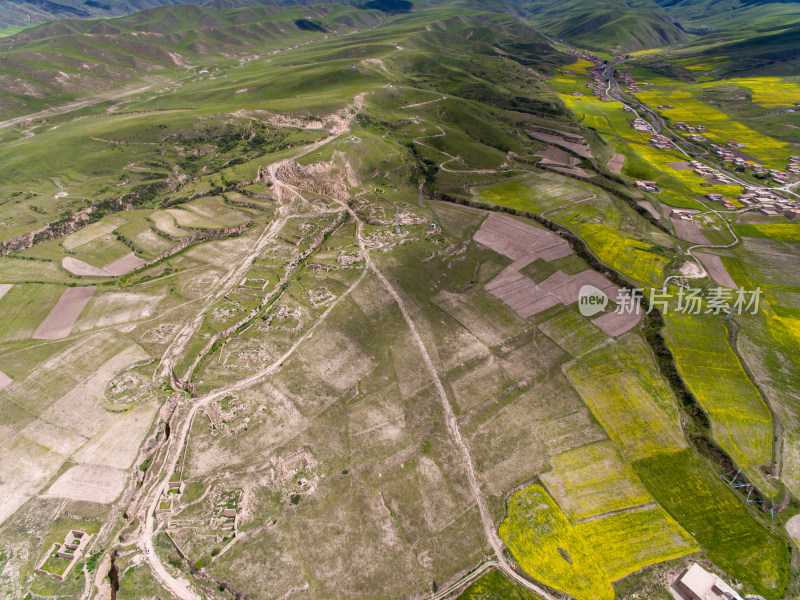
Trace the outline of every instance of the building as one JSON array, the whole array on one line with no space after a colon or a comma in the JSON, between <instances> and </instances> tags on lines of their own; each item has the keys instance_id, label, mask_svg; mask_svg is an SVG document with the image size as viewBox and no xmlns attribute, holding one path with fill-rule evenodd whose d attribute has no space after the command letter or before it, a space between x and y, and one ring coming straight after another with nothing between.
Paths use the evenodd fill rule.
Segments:
<instances>
[{"instance_id":1,"label":"building","mask_svg":"<svg viewBox=\"0 0 800 600\"><path fill-rule=\"evenodd\" d=\"M638 180L634 183L636 188L642 190L655 193L659 191L656 181L644 181Z\"/></svg>"},{"instance_id":2,"label":"building","mask_svg":"<svg viewBox=\"0 0 800 600\"><path fill-rule=\"evenodd\" d=\"M650 144L659 149L666 149L671 147L671 143L669 139L663 136L656 135L650 138Z\"/></svg>"},{"instance_id":3,"label":"building","mask_svg":"<svg viewBox=\"0 0 800 600\"><path fill-rule=\"evenodd\" d=\"M51 545L47 552L34 569L35 573L49 576L59 580L64 580L82 555L92 536L83 531L77 530L70 530L65 537L63 543L55 543ZM54 573L45 569L45 566L53 555L58 559L69 561L61 573Z\"/></svg>"},{"instance_id":4,"label":"building","mask_svg":"<svg viewBox=\"0 0 800 600\"><path fill-rule=\"evenodd\" d=\"M776 207L772 205L766 205L768 206L763 206L758 209L762 214L769 216L778 216L782 215L782 211Z\"/></svg>"},{"instance_id":5,"label":"building","mask_svg":"<svg viewBox=\"0 0 800 600\"><path fill-rule=\"evenodd\" d=\"M725 201L725 197L721 194L717 193L710 193L706 194L706 199L716 202L723 202Z\"/></svg>"},{"instance_id":6,"label":"building","mask_svg":"<svg viewBox=\"0 0 800 600\"><path fill-rule=\"evenodd\" d=\"M673 584L673 589L679 593L681 597L690 600L743 600L739 594L717 576L705 570L698 563L693 563Z\"/></svg>"},{"instance_id":7,"label":"building","mask_svg":"<svg viewBox=\"0 0 800 600\"><path fill-rule=\"evenodd\" d=\"M792 208L793 209L788 209L783 212L784 216L792 220L795 220L800 221L800 209Z\"/></svg>"}]
</instances>

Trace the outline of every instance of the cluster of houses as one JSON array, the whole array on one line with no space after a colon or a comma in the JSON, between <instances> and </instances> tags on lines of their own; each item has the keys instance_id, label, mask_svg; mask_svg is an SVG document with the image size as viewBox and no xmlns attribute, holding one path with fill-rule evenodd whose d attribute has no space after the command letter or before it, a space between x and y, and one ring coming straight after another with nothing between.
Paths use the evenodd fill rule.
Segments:
<instances>
[{"instance_id":1,"label":"cluster of houses","mask_svg":"<svg viewBox=\"0 0 800 600\"><path fill-rule=\"evenodd\" d=\"M738 201L743 205L750 208L755 208L763 214L770 216L783 216L795 220L800 220L800 211L795 201L783 198L766 190L751 188L745 188L742 194L739 196Z\"/></svg>"},{"instance_id":2,"label":"cluster of houses","mask_svg":"<svg viewBox=\"0 0 800 600\"><path fill-rule=\"evenodd\" d=\"M603 66L597 60L595 63L595 67L587 73L587 76L591 77L592 81L587 84L587 88L592 89L595 97L604 102L609 101L609 98L605 95L606 82L603 76Z\"/></svg>"},{"instance_id":3,"label":"cluster of houses","mask_svg":"<svg viewBox=\"0 0 800 600\"><path fill-rule=\"evenodd\" d=\"M778 169L770 169L760 164L736 155L735 149L744 147L744 145L734 142L730 142L725 146L711 143L710 148L714 153L722 158L723 162L732 163L738 167L751 170L757 176L764 178L770 178L780 185L785 185L791 182L792 175L800 175L800 157L791 157L786 171L782 171Z\"/></svg>"},{"instance_id":4,"label":"cluster of houses","mask_svg":"<svg viewBox=\"0 0 800 600\"><path fill-rule=\"evenodd\" d=\"M706 125L700 124L692 126L678 120L673 126L677 129L689 133L689 139L694 142L708 142L709 140L705 135L701 135L707 131Z\"/></svg>"},{"instance_id":5,"label":"cluster of houses","mask_svg":"<svg viewBox=\"0 0 800 600\"><path fill-rule=\"evenodd\" d=\"M640 117L636 117L631 123L631 127L635 130L639 132L646 133L652 133L653 129L652 125L644 119Z\"/></svg>"},{"instance_id":6,"label":"cluster of houses","mask_svg":"<svg viewBox=\"0 0 800 600\"><path fill-rule=\"evenodd\" d=\"M620 82L628 86L627 91L630 93L634 94L639 92L639 88L637 83L636 83L631 75L629 71L622 71L619 77Z\"/></svg>"},{"instance_id":7,"label":"cluster of houses","mask_svg":"<svg viewBox=\"0 0 800 600\"><path fill-rule=\"evenodd\" d=\"M682 220L693 221L693 214L697 213L698 211L694 209L672 208L671 211L671 216Z\"/></svg>"},{"instance_id":8,"label":"cluster of houses","mask_svg":"<svg viewBox=\"0 0 800 600\"><path fill-rule=\"evenodd\" d=\"M800 209L795 201L781 197L767 190L746 187L741 195L737 199L740 204L747 208L755 209L762 214L769 216L784 216L793 220L800 220ZM735 205L721 194L717 193L707 193L706 198L714 202L722 203L726 209L736 209Z\"/></svg>"},{"instance_id":9,"label":"cluster of houses","mask_svg":"<svg viewBox=\"0 0 800 600\"><path fill-rule=\"evenodd\" d=\"M647 121L641 117L637 117L630 123L632 128L638 132L643 133L648 133L653 134L649 140L649 143L654 147L658 149L667 149L672 147L672 143L670 139L662 135L655 133L652 125ZM632 109L626 106L624 110L632 112Z\"/></svg>"},{"instance_id":10,"label":"cluster of houses","mask_svg":"<svg viewBox=\"0 0 800 600\"><path fill-rule=\"evenodd\" d=\"M695 173L702 177L715 180L721 184L733 184L734 182L728 177L718 170L708 166L698 161L691 161L690 163Z\"/></svg>"},{"instance_id":11,"label":"cluster of houses","mask_svg":"<svg viewBox=\"0 0 800 600\"><path fill-rule=\"evenodd\" d=\"M593 80L588 83L586 87L593 90L593 95L601 101L605 102L610 100L605 94L606 81L603 75L604 61L591 52L572 49L568 51L568 53L581 59L585 60L594 64L594 68L588 71L586 75ZM572 93L575 97L583 95L578 91Z\"/></svg>"},{"instance_id":12,"label":"cluster of houses","mask_svg":"<svg viewBox=\"0 0 800 600\"><path fill-rule=\"evenodd\" d=\"M731 210L736 208L734 204L719 193L707 193L706 196L707 199L712 201L721 203L725 209Z\"/></svg>"},{"instance_id":13,"label":"cluster of houses","mask_svg":"<svg viewBox=\"0 0 800 600\"><path fill-rule=\"evenodd\" d=\"M649 143L654 147L658 149L667 149L672 147L672 142L666 137L662 135L655 135L650 138Z\"/></svg>"},{"instance_id":14,"label":"cluster of houses","mask_svg":"<svg viewBox=\"0 0 800 600\"><path fill-rule=\"evenodd\" d=\"M679 121L674 123L674 127L679 130L685 131L692 134L699 133L703 133L707 131L706 125L700 124L693 126L687 125L686 123Z\"/></svg>"}]
</instances>

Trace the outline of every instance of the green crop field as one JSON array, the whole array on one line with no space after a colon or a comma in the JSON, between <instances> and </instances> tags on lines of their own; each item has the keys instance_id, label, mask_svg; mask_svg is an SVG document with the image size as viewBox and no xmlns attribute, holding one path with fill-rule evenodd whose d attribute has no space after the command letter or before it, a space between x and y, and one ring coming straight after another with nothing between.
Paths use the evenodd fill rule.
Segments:
<instances>
[{"instance_id":1,"label":"green crop field","mask_svg":"<svg viewBox=\"0 0 800 600\"><path fill-rule=\"evenodd\" d=\"M650 492L669 514L705 548L710 559L734 577L748 584L757 593L769 598L780 598L784 593L788 580L790 555L786 543L766 529L749 511L744 502L691 451L658 454L634 463L634 468Z\"/></svg>"},{"instance_id":2,"label":"green crop field","mask_svg":"<svg viewBox=\"0 0 800 600\"><path fill-rule=\"evenodd\" d=\"M538 596L516 583L511 581L499 572L492 569L468 587L458 596L458 600L540 600Z\"/></svg>"},{"instance_id":3,"label":"green crop field","mask_svg":"<svg viewBox=\"0 0 800 600\"><path fill-rule=\"evenodd\" d=\"M766 223L762 224L738 224L734 225L734 229L738 235L745 237L763 238L767 238L785 242L800 242L800 224L790 223Z\"/></svg>"}]
</instances>

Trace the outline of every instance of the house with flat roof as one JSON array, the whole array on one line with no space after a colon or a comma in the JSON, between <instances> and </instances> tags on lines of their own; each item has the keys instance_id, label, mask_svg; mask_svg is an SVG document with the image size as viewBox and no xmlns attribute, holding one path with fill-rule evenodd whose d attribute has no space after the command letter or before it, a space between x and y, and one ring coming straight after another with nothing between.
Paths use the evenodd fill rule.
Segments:
<instances>
[{"instance_id":1,"label":"house with flat roof","mask_svg":"<svg viewBox=\"0 0 800 600\"><path fill-rule=\"evenodd\" d=\"M707 571L697 563L693 563L690 567L683 572L670 588L674 596L679 597L683 600L742 600L741 596L718 576Z\"/></svg>"}]
</instances>

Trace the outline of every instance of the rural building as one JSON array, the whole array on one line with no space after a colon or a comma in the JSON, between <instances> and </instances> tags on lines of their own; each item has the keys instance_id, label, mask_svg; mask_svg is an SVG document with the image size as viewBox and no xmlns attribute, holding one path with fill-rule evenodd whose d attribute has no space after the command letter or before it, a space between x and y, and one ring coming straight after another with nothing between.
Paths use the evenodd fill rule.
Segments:
<instances>
[{"instance_id":1,"label":"rural building","mask_svg":"<svg viewBox=\"0 0 800 600\"><path fill-rule=\"evenodd\" d=\"M680 217L689 216L691 219L691 215L697 211L690 209L673 208L671 211L671 216Z\"/></svg>"},{"instance_id":2,"label":"rural building","mask_svg":"<svg viewBox=\"0 0 800 600\"><path fill-rule=\"evenodd\" d=\"M684 571L673 586L682 596L691 600L742 600L740 595L717 576L705 570L699 564L695 563Z\"/></svg>"},{"instance_id":3,"label":"rural building","mask_svg":"<svg viewBox=\"0 0 800 600\"><path fill-rule=\"evenodd\" d=\"M706 194L706 199L716 202L723 202L725 201L725 197L721 194L717 193L710 193Z\"/></svg>"},{"instance_id":4,"label":"rural building","mask_svg":"<svg viewBox=\"0 0 800 600\"><path fill-rule=\"evenodd\" d=\"M86 532L78 530L70 530L65 537L63 543L53 543L34 569L35 573L49 576L59 580L64 580L82 554L88 544L91 537ZM61 573L53 573L44 569L44 566L53 555L57 558L70 562Z\"/></svg>"},{"instance_id":5,"label":"rural building","mask_svg":"<svg viewBox=\"0 0 800 600\"><path fill-rule=\"evenodd\" d=\"M649 140L652 145L658 149L666 149L670 148L671 144L670 140L663 136L655 135Z\"/></svg>"},{"instance_id":6,"label":"rural building","mask_svg":"<svg viewBox=\"0 0 800 600\"><path fill-rule=\"evenodd\" d=\"M645 181L637 180L635 183L635 188L650 192L658 192L659 190L655 181Z\"/></svg>"}]
</instances>

